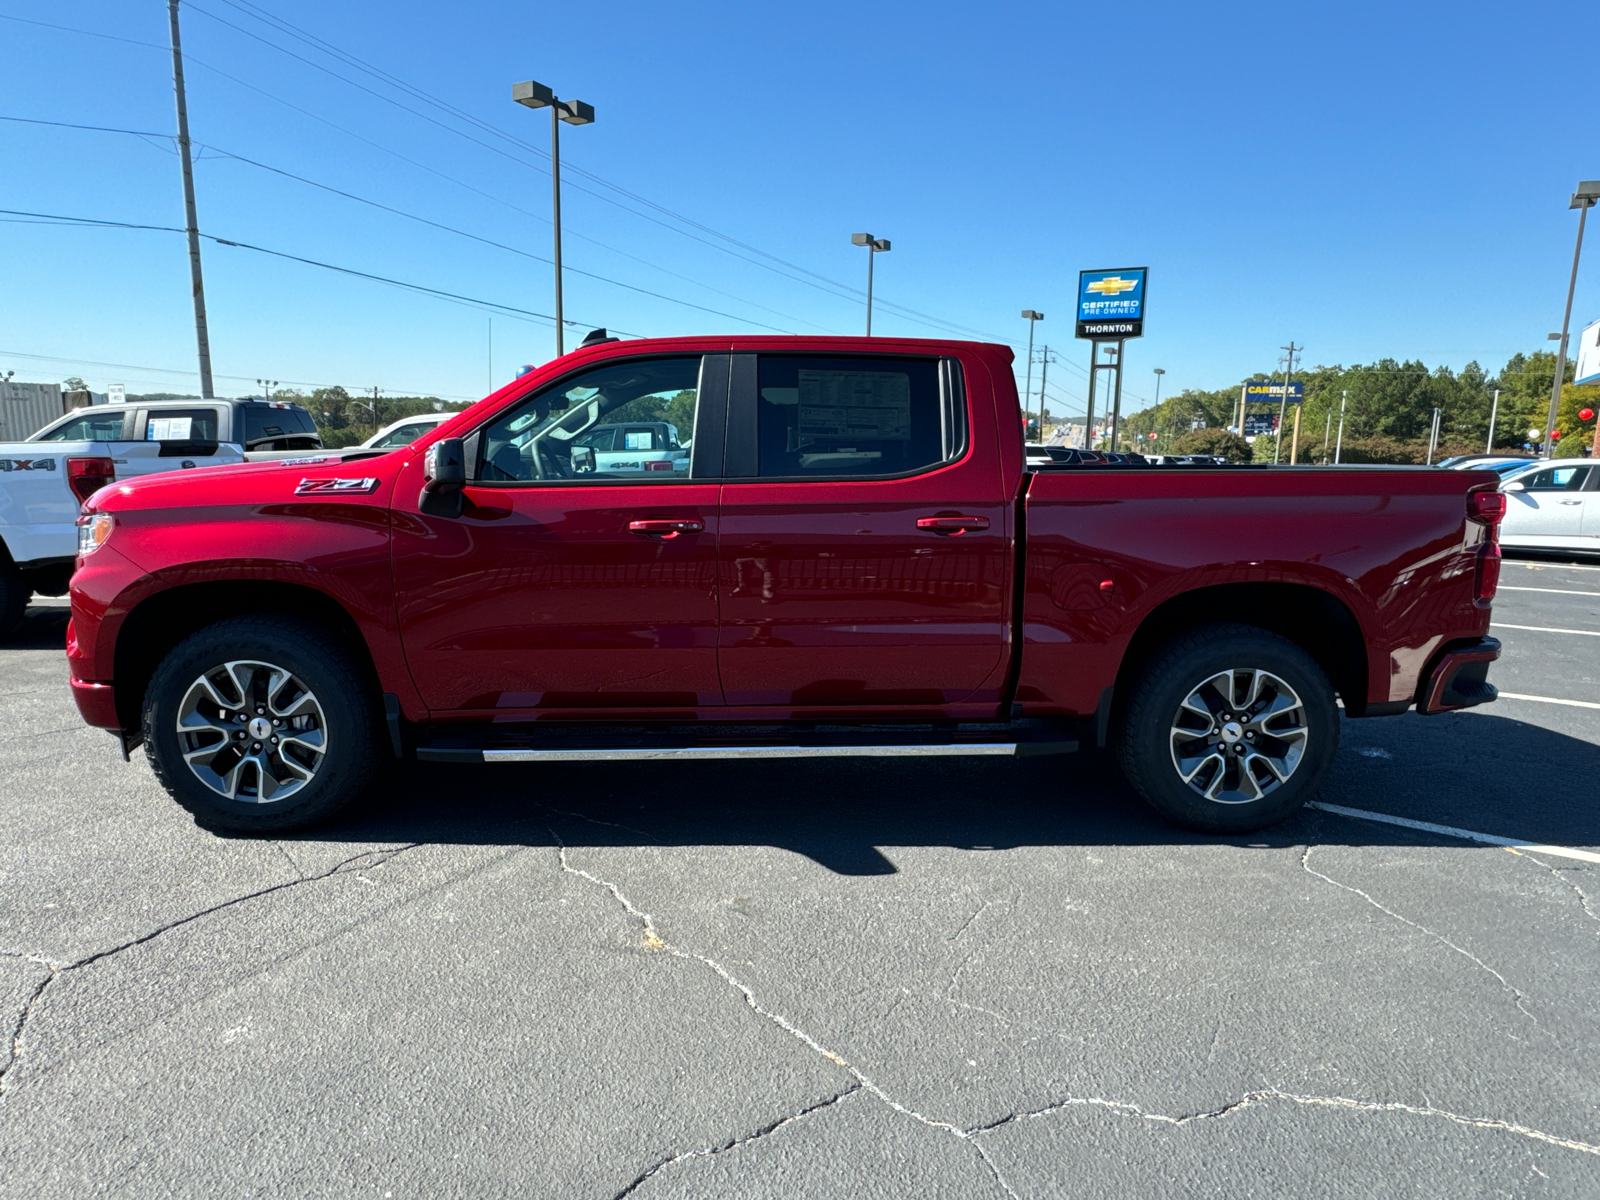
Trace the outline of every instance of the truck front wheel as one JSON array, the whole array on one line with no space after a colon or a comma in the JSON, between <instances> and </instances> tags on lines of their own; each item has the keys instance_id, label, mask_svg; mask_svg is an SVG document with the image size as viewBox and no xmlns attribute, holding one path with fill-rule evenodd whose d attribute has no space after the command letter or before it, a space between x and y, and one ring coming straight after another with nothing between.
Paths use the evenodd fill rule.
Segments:
<instances>
[{"instance_id":1,"label":"truck front wheel","mask_svg":"<svg viewBox=\"0 0 1600 1200\"><path fill-rule=\"evenodd\" d=\"M1178 636L1153 655L1133 689L1120 719L1117 752L1126 777L1143 798L1162 815L1186 828L1215 833L1247 832L1281 821L1315 795L1332 764L1339 736L1339 717L1332 686L1321 668L1297 645L1265 630L1245 625L1211 625Z\"/></svg>"},{"instance_id":2,"label":"truck front wheel","mask_svg":"<svg viewBox=\"0 0 1600 1200\"><path fill-rule=\"evenodd\" d=\"M339 638L322 629L273 613L221 621L187 638L167 655L152 677L143 703L142 724L147 756L162 786L206 828L231 832L277 832L304 827L330 816L361 792L381 764L384 751L375 691Z\"/></svg>"}]
</instances>

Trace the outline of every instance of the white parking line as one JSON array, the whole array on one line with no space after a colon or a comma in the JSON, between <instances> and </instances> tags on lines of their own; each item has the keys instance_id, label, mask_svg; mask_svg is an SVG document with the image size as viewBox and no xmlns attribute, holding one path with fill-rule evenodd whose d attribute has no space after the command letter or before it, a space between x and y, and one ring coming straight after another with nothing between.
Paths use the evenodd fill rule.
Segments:
<instances>
[{"instance_id":1,"label":"white parking line","mask_svg":"<svg viewBox=\"0 0 1600 1200\"><path fill-rule=\"evenodd\" d=\"M1563 589L1527 587L1521 587L1509 585L1501 585L1498 590L1503 591L1515 591L1586 596L1600 596L1600 591L1590 591Z\"/></svg>"},{"instance_id":2,"label":"white parking line","mask_svg":"<svg viewBox=\"0 0 1600 1200\"><path fill-rule=\"evenodd\" d=\"M1600 631L1576 630L1547 627L1525 626L1526 625L1491 622L1491 627L1501 628L1525 631L1544 632L1563 634L1571 634L1600 637Z\"/></svg>"},{"instance_id":3,"label":"white parking line","mask_svg":"<svg viewBox=\"0 0 1600 1200\"><path fill-rule=\"evenodd\" d=\"M1595 709L1600 709L1600 703L1546 697L1524 694L1512 693L1500 690L1497 697L1501 698L1546 703Z\"/></svg>"},{"instance_id":4,"label":"white parking line","mask_svg":"<svg viewBox=\"0 0 1600 1200\"><path fill-rule=\"evenodd\" d=\"M1600 566L1595 566L1559 563L1536 563L1513 560L1504 560L1503 566L1516 566L1532 570L1565 570L1600 571Z\"/></svg>"},{"instance_id":5,"label":"white parking line","mask_svg":"<svg viewBox=\"0 0 1600 1200\"><path fill-rule=\"evenodd\" d=\"M1596 863L1600 863L1600 853L1544 844L1538 844L1519 839L1508 838L1337 805L1313 801L1308 803L1308 807L1347 817L1374 821L1496 846L1515 851L1523 851Z\"/></svg>"}]
</instances>

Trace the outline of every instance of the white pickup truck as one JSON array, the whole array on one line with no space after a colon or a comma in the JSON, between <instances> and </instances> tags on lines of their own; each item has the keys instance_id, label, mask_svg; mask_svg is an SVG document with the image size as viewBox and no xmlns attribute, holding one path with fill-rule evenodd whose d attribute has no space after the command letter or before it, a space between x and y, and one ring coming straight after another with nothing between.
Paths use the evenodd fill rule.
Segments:
<instances>
[{"instance_id":1,"label":"white pickup truck","mask_svg":"<svg viewBox=\"0 0 1600 1200\"><path fill-rule=\"evenodd\" d=\"M66 593L77 549L76 523L81 503L100 487L117 479L188 468L241 463L248 453L316 450L321 444L311 415L298 405L250 400L180 400L93 406L71 411L22 442L0 443L0 638L8 635L20 621L32 594L55 596Z\"/></svg>"}]
</instances>

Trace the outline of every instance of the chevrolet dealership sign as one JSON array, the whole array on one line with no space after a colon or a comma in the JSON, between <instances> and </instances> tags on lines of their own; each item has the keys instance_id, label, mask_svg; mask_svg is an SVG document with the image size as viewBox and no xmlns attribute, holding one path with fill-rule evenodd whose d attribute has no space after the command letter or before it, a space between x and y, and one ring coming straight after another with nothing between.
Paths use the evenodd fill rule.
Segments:
<instances>
[{"instance_id":1,"label":"chevrolet dealership sign","mask_svg":"<svg viewBox=\"0 0 1600 1200\"><path fill-rule=\"evenodd\" d=\"M1115 270L1092 270L1080 272L1076 337L1108 341L1142 336L1148 268L1141 267Z\"/></svg>"}]
</instances>

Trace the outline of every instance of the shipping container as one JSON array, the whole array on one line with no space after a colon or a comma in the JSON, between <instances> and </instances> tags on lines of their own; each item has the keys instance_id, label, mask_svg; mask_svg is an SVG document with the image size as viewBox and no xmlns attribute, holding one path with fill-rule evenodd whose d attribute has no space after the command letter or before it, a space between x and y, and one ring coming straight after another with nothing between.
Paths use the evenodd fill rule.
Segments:
<instances>
[{"instance_id":1,"label":"shipping container","mask_svg":"<svg viewBox=\"0 0 1600 1200\"><path fill-rule=\"evenodd\" d=\"M67 410L60 385L51 383L24 383L8 382L0 384L0 442L18 442L24 440L64 414Z\"/></svg>"}]
</instances>

